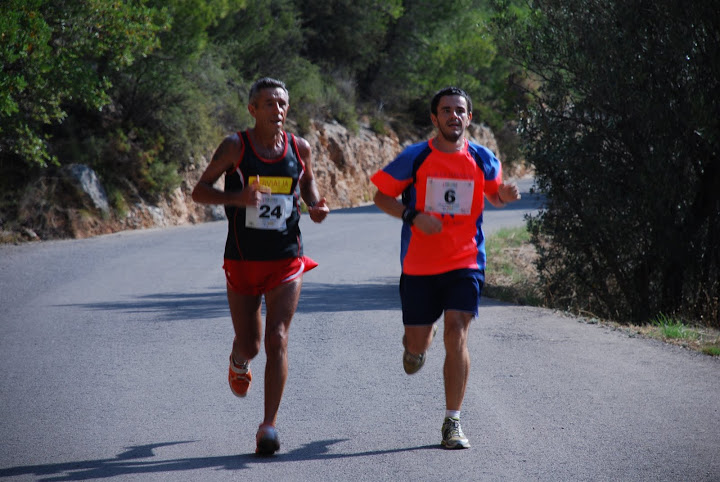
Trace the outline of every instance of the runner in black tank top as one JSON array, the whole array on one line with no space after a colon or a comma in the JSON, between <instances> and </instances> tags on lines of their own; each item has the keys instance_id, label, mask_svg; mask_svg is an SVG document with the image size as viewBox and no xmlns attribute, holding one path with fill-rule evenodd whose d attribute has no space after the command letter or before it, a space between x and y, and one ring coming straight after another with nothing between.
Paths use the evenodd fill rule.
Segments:
<instances>
[{"instance_id":1,"label":"runner in black tank top","mask_svg":"<svg viewBox=\"0 0 720 482\"><path fill-rule=\"evenodd\" d=\"M238 133L242 142L242 154L234 170L225 174L225 192L241 191L248 182L252 182L260 175L261 184L271 187L272 194L263 196L263 201L258 208L240 208L226 204L225 209L228 221L228 233L224 255L225 259L262 261L298 257L303 255L301 235L299 227L300 214L298 202L300 193L299 180L304 171L304 165L297 150L295 136L284 132L285 140L285 152L281 158L270 160L261 158L253 147L247 132Z\"/></svg>"},{"instance_id":2,"label":"runner in black tank top","mask_svg":"<svg viewBox=\"0 0 720 482\"><path fill-rule=\"evenodd\" d=\"M234 334L227 375L231 393L243 398L251 387L252 373L249 364L260 352L264 342L266 360L264 374L264 415L256 435L256 452L265 455L274 454L280 447L278 432L275 426L285 383L288 376L288 331L299 301L303 274L318 265L304 254L298 223L300 216L298 201L301 196L308 207L307 214L314 223L321 223L330 212L325 199L321 197L314 178L311 147L307 140L286 133L283 129L289 107L289 94L284 82L264 77L250 87L248 109L255 125L242 133L235 133L223 139L193 190L192 197L195 202L225 206L228 219L228 230L223 267L226 276L227 298ZM224 190L215 187L221 176L225 176ZM265 308L265 330L262 325L263 297ZM228 421L228 429L234 431L233 422Z\"/></svg>"}]
</instances>

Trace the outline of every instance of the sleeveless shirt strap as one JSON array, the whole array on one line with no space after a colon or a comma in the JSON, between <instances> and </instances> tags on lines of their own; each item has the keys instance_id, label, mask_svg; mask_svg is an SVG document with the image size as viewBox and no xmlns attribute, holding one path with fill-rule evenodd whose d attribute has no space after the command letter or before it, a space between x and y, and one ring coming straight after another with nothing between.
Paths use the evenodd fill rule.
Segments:
<instances>
[{"instance_id":1,"label":"sleeveless shirt strap","mask_svg":"<svg viewBox=\"0 0 720 482\"><path fill-rule=\"evenodd\" d=\"M300 172L304 172L305 168L305 164L299 152L297 144L296 136L292 133L286 132L286 134L289 138L290 145L293 152L298 161L298 165L300 169Z\"/></svg>"},{"instance_id":2,"label":"sleeveless shirt strap","mask_svg":"<svg viewBox=\"0 0 720 482\"><path fill-rule=\"evenodd\" d=\"M245 138L246 132L239 131L237 132L240 142L240 153L237 159L231 172L234 172L238 170L244 156L245 148L247 142Z\"/></svg>"}]
</instances>

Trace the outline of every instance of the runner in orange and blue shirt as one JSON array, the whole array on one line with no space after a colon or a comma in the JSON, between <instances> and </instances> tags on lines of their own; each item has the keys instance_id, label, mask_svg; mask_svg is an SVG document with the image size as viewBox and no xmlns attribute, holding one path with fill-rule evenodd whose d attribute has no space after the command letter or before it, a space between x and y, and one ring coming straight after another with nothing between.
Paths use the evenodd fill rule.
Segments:
<instances>
[{"instance_id":1,"label":"runner in orange and blue shirt","mask_svg":"<svg viewBox=\"0 0 720 482\"><path fill-rule=\"evenodd\" d=\"M444 313L444 343L447 352L444 367L446 409L442 430L442 445L449 449L470 447L460 425L460 412L468 379L470 363L467 341L470 321L478 314L478 303L482 291L486 258L482 222L485 197L493 206L501 207L520 198L516 184L503 184L501 163L489 149L466 140L464 134L472 119L472 101L466 92L454 87L448 87L438 92L431 101L431 119L438 133L432 140L409 146L388 165L370 178L378 189L375 198L376 205L386 213L403 220L401 235L401 267L400 292L404 329L403 367L408 374L416 373L424 364L425 356L437 328L435 323Z\"/></svg>"},{"instance_id":2,"label":"runner in orange and blue shirt","mask_svg":"<svg viewBox=\"0 0 720 482\"><path fill-rule=\"evenodd\" d=\"M401 260L403 273L415 275L437 274L461 268L474 268L485 270L484 236L481 228L484 205L484 194L492 195L497 193L502 177L500 162L490 150L483 146L464 140L464 147L458 153L445 153L434 147L432 140L409 146L390 164L370 178L380 192L393 197L403 195L404 205L409 209L430 214L441 220L443 227L441 232L428 237L405 222L401 235Z\"/></svg>"}]
</instances>

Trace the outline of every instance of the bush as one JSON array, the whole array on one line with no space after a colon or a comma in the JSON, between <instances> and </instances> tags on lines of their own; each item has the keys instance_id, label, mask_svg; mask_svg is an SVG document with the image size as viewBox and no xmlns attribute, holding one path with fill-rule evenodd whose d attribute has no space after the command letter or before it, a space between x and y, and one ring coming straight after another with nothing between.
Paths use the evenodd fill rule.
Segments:
<instances>
[{"instance_id":1,"label":"bush","mask_svg":"<svg viewBox=\"0 0 720 482\"><path fill-rule=\"evenodd\" d=\"M545 209L530 222L541 258L537 265L546 284L548 297L560 306L583 310L622 321L645 322L656 312L677 313L719 327L718 302L720 295L720 143L720 75L717 35L720 26L715 4L708 0L679 5L668 0L651 3L640 1L547 0L533 3L536 9L519 15L505 4L498 19L500 31L512 25L513 38L507 52L532 70L541 86L520 125L529 160L536 168L538 186L547 196Z\"/></svg>"}]
</instances>

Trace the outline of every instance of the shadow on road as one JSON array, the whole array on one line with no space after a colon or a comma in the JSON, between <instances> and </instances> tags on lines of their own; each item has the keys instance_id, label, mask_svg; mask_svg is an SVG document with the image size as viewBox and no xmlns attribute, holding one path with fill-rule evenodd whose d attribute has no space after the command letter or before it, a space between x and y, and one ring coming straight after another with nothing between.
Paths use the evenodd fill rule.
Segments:
<instances>
[{"instance_id":1,"label":"shadow on road","mask_svg":"<svg viewBox=\"0 0 720 482\"><path fill-rule=\"evenodd\" d=\"M235 470L248 469L250 464L265 463L282 463L319 460L341 459L351 457L364 457L420 450L439 449L439 445L412 447L388 450L369 451L356 453L329 453L331 445L347 441L347 439L335 439L314 442L285 453L281 452L271 457L261 457L254 454L244 454L207 457L183 458L164 460L152 460L155 455L154 450L158 448L190 443L194 441L182 441L151 444L129 447L123 452L111 459L86 460L53 464L20 466L0 469L0 478L33 475L40 477L39 481L73 481L108 478L129 475L178 472L203 469L226 470Z\"/></svg>"},{"instance_id":2,"label":"shadow on road","mask_svg":"<svg viewBox=\"0 0 720 482\"><path fill-rule=\"evenodd\" d=\"M226 291L222 290L203 293L156 293L140 296L126 300L75 304L65 304L56 306L79 308L92 311L114 311L130 315L145 315L152 321L177 321L221 318L229 316ZM399 309L400 303L396 278L381 280L377 283L357 284L331 284L304 282L297 312L302 313L346 311L384 310Z\"/></svg>"},{"instance_id":3,"label":"shadow on road","mask_svg":"<svg viewBox=\"0 0 720 482\"><path fill-rule=\"evenodd\" d=\"M158 293L146 295L124 301L115 301L78 304L66 304L57 306L80 308L93 311L115 311L130 315L146 315L152 321L178 321L223 318L229 317L225 290L202 293ZM372 283L360 283L339 284L304 282L297 313L306 313L391 310L400 310L400 302L397 277L385 278ZM492 304L493 300L483 298L480 306Z\"/></svg>"},{"instance_id":4,"label":"shadow on road","mask_svg":"<svg viewBox=\"0 0 720 482\"><path fill-rule=\"evenodd\" d=\"M398 277L385 280L380 280L376 283L346 284L339 284L304 282L298 307L297 312L302 313L348 311L392 310L400 308L400 299L398 289Z\"/></svg>"},{"instance_id":5,"label":"shadow on road","mask_svg":"<svg viewBox=\"0 0 720 482\"><path fill-rule=\"evenodd\" d=\"M171 321L227 317L229 315L226 292L224 290L203 293L157 293L145 295L123 301L114 301L79 304L68 304L59 306L84 308L88 310L103 311L111 310L129 314L150 314L155 321Z\"/></svg>"},{"instance_id":6,"label":"shadow on road","mask_svg":"<svg viewBox=\"0 0 720 482\"><path fill-rule=\"evenodd\" d=\"M204 293L155 293L119 301L66 304L56 306L79 308L94 311L115 311L129 315L145 315L153 321L171 321L198 320L228 317L227 295L224 290ZM304 283L298 308L298 313L311 313L341 311L390 310L400 308L400 298L398 294L397 279L382 280L377 283L356 284Z\"/></svg>"}]
</instances>

